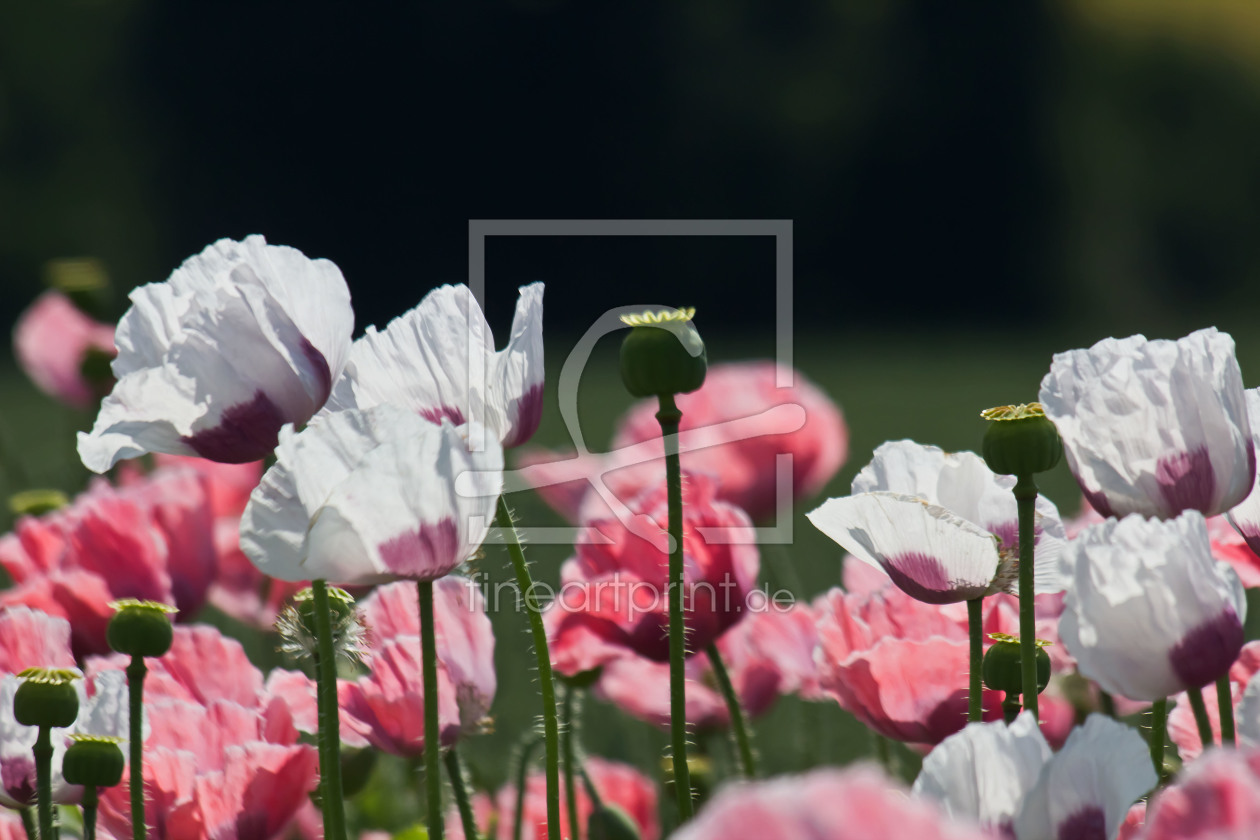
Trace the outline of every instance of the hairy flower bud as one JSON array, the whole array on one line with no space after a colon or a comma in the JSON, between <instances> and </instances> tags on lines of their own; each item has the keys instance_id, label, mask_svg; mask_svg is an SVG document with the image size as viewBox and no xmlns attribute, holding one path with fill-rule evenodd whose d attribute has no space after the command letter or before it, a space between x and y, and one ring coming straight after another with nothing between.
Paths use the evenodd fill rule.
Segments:
<instances>
[{"instance_id":1,"label":"hairy flower bud","mask_svg":"<svg viewBox=\"0 0 1260 840\"><path fill-rule=\"evenodd\" d=\"M636 398L687 393L698 390L704 382L707 370L707 356L703 341L691 322L695 308L672 310L621 316L621 320L633 328L622 342L620 354L621 377L628 391Z\"/></svg>"}]
</instances>

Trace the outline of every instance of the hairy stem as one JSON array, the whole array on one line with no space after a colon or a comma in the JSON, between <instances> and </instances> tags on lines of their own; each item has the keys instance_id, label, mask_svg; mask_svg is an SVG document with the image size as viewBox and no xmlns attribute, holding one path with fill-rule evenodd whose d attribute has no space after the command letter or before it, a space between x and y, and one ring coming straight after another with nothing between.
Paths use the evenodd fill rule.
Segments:
<instances>
[{"instance_id":1,"label":"hairy stem","mask_svg":"<svg viewBox=\"0 0 1260 840\"><path fill-rule=\"evenodd\" d=\"M571 685L567 685L564 690L562 743L566 807L571 840L580 840L581 829L579 824L576 791L576 780L577 768L575 756L575 718L574 709L576 689Z\"/></svg>"},{"instance_id":2,"label":"hairy stem","mask_svg":"<svg viewBox=\"0 0 1260 840\"><path fill-rule=\"evenodd\" d=\"M330 607L326 581L316 579L312 584L313 605L317 648L315 653L316 687L318 716L318 737L324 835L328 840L345 840L345 818L341 774L339 716L336 663L332 635Z\"/></svg>"},{"instance_id":3,"label":"hairy stem","mask_svg":"<svg viewBox=\"0 0 1260 840\"><path fill-rule=\"evenodd\" d=\"M1021 664L1023 708L1032 712L1034 719L1039 719L1036 655L1037 650L1035 624L1034 581L1035 506L1038 490L1031 474L1017 476L1017 482L1013 490L1018 507L1019 561L1019 622L1021 642Z\"/></svg>"},{"instance_id":4,"label":"hairy stem","mask_svg":"<svg viewBox=\"0 0 1260 840\"><path fill-rule=\"evenodd\" d=\"M440 755L441 751L438 709L438 690L436 640L433 585L433 581L417 581L419 606L422 652L425 745L424 749L428 835L431 840L441 840L444 834L444 825L442 809Z\"/></svg>"},{"instance_id":5,"label":"hairy stem","mask_svg":"<svg viewBox=\"0 0 1260 840\"><path fill-rule=\"evenodd\" d=\"M97 788L93 785L89 785L84 788L82 799L83 825L83 840L95 840L98 797Z\"/></svg>"},{"instance_id":6,"label":"hairy stem","mask_svg":"<svg viewBox=\"0 0 1260 840\"><path fill-rule=\"evenodd\" d=\"M515 778L516 784L516 798L513 822L512 840L522 840L523 830L525 795L529 766L532 753L539 741L535 735L520 746L519 753L519 762L516 768Z\"/></svg>"},{"instance_id":7,"label":"hairy stem","mask_svg":"<svg viewBox=\"0 0 1260 840\"><path fill-rule=\"evenodd\" d=\"M53 808L51 786L51 765L53 750L51 743L51 727L39 725L36 743L33 748L37 780L37 799L39 823L39 835L42 840L55 837L53 822Z\"/></svg>"},{"instance_id":8,"label":"hairy stem","mask_svg":"<svg viewBox=\"0 0 1260 840\"><path fill-rule=\"evenodd\" d=\"M1214 735L1200 687L1187 690L1187 694L1191 706L1202 743L1203 751L1210 749L1215 743Z\"/></svg>"},{"instance_id":9,"label":"hairy stem","mask_svg":"<svg viewBox=\"0 0 1260 840\"><path fill-rule=\"evenodd\" d=\"M970 648L968 722L977 722L982 720L983 712L982 700L983 620L982 610L983 597L967 601Z\"/></svg>"},{"instance_id":10,"label":"hairy stem","mask_svg":"<svg viewBox=\"0 0 1260 840\"><path fill-rule=\"evenodd\" d=\"M446 752L444 759L448 777L451 783L466 840L478 840L479 836L461 765L456 751L453 747Z\"/></svg>"},{"instance_id":11,"label":"hairy stem","mask_svg":"<svg viewBox=\"0 0 1260 840\"><path fill-rule=\"evenodd\" d=\"M144 796L143 757L143 688L147 670L143 657L133 655L126 671L129 699L129 783L129 795L133 840L145 840L147 833Z\"/></svg>"},{"instance_id":12,"label":"hairy stem","mask_svg":"<svg viewBox=\"0 0 1260 840\"><path fill-rule=\"evenodd\" d=\"M1167 708L1168 702L1166 697L1154 702L1152 709L1152 720L1149 747L1153 766L1158 778L1163 782L1167 777L1164 765L1164 757L1166 736Z\"/></svg>"}]
</instances>

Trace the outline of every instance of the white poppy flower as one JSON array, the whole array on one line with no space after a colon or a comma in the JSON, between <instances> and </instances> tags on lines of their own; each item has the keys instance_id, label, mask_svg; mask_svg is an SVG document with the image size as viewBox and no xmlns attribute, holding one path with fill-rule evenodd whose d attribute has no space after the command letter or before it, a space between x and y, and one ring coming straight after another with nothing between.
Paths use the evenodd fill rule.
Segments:
<instances>
[{"instance_id":1,"label":"white poppy flower","mask_svg":"<svg viewBox=\"0 0 1260 840\"><path fill-rule=\"evenodd\" d=\"M301 433L285 426L276 451L277 460L253 492L241 520L241 549L261 571L272 577L292 581L321 578L336 583L366 583L399 578L433 580L446 574L478 550L488 531L502 487L503 453L497 442L474 423L458 428L445 421L437 426L397 406L383 405L367 410L347 410L317 417ZM469 438L489 437L484 449L470 451Z\"/></svg>"},{"instance_id":2,"label":"white poppy flower","mask_svg":"<svg viewBox=\"0 0 1260 840\"><path fill-rule=\"evenodd\" d=\"M806 516L816 527L860 560L884 570L904 592L925 603L942 604L974 599L1004 589L1013 579L1009 572L1011 564L1002 560L995 537L978 526L917 497L897 493L875 492L830 499Z\"/></svg>"},{"instance_id":3,"label":"white poppy flower","mask_svg":"<svg viewBox=\"0 0 1260 840\"><path fill-rule=\"evenodd\" d=\"M272 452L282 425L305 422L325 403L348 358L353 321L348 289L339 269L329 260L311 260L295 249L267 244L262 236L251 236L240 242L224 239L185 261L165 282L141 286L130 294L132 305L117 326L116 341L119 352L111 368L118 381L103 403L91 433L78 435L79 454L87 468L102 473L119 460L153 452L202 456L215 461L235 463L257 460Z\"/></svg>"},{"instance_id":4,"label":"white poppy flower","mask_svg":"<svg viewBox=\"0 0 1260 840\"><path fill-rule=\"evenodd\" d=\"M1137 700L1155 701L1191 688L1200 688L1227 673L1242 648L1246 601L1238 577L1228 565L1212 559L1204 517L1196 511L1187 511L1172 521L1147 520L1136 514L1089 527L1067 546L1062 559L1071 580L1058 630L1066 649L1077 661L1080 672L1109 692Z\"/></svg>"},{"instance_id":5,"label":"white poppy flower","mask_svg":"<svg viewBox=\"0 0 1260 840\"><path fill-rule=\"evenodd\" d=\"M1016 477L994 474L979 456L971 452L946 453L938 447L903 440L886 442L876 449L871 462L861 470L852 483L852 494L884 491L911 495L943 508L952 514L976 525L998 538L1003 556L1018 557L1018 507L1012 491ZM1065 583L1060 574L1059 556L1066 541L1063 525L1056 507L1046 496L1039 495L1036 501L1035 526L1035 590L1039 595L1062 592Z\"/></svg>"},{"instance_id":6,"label":"white poppy flower","mask_svg":"<svg viewBox=\"0 0 1260 840\"><path fill-rule=\"evenodd\" d=\"M913 786L913 794L935 798L951 816L975 819L984 825L1005 829L1013 824L1027 794L1037 782L1052 753L1032 714L1025 711L1008 727L1004 722L970 723L961 731L946 738L924 758L921 771Z\"/></svg>"},{"instance_id":7,"label":"white poppy flower","mask_svg":"<svg viewBox=\"0 0 1260 840\"><path fill-rule=\"evenodd\" d=\"M912 792L940 801L951 816L971 818L1021 840L1057 840L1061 838L1113 838L1132 803L1157 783L1144 739L1132 728L1100 715L1091 715L1084 725L1073 730L1061 752L1053 755L1030 712L1024 712L1008 727L1003 722L973 723L943 741L925 758Z\"/></svg>"},{"instance_id":8,"label":"white poppy flower","mask_svg":"<svg viewBox=\"0 0 1260 840\"><path fill-rule=\"evenodd\" d=\"M415 308L392 321L383 332L368 326L365 335L355 342L344 375L335 384L326 412L394 403L413 411L435 424L446 418L457 426L472 420L485 426L507 449L527 441L537 429L541 415L544 375L543 364L542 315L543 283L536 283L521 287L508 345L496 353L490 328L475 298L466 286L442 286L428 293Z\"/></svg>"},{"instance_id":9,"label":"white poppy flower","mask_svg":"<svg viewBox=\"0 0 1260 840\"><path fill-rule=\"evenodd\" d=\"M1090 348L1056 354L1040 389L1040 403L1061 434L1068 464L1091 505L1104 516L1120 517L1133 513L1169 519L1185 510L1198 510L1206 516L1218 515L1240 503L1252 489L1256 464L1242 380L1231 337L1210 327L1175 341L1150 341L1139 335L1120 340L1108 338Z\"/></svg>"},{"instance_id":10,"label":"white poppy flower","mask_svg":"<svg viewBox=\"0 0 1260 840\"><path fill-rule=\"evenodd\" d=\"M1251 491L1244 500L1228 511L1228 519L1253 552L1260 553L1260 493L1256 489L1256 485L1260 483L1260 470L1258 470ZM1252 435L1253 447L1260 446L1260 388L1247 390L1245 394L1248 416L1252 425Z\"/></svg>"},{"instance_id":11,"label":"white poppy flower","mask_svg":"<svg viewBox=\"0 0 1260 840\"><path fill-rule=\"evenodd\" d=\"M1158 779L1153 768L1146 742L1133 728L1102 715L1093 714L1084 725L1073 730L1062 749L1043 768L1039 779L1029 792L1014 825L1016 840L1059 840L1063 838L1115 838L1131 804L1157 784Z\"/></svg>"}]
</instances>

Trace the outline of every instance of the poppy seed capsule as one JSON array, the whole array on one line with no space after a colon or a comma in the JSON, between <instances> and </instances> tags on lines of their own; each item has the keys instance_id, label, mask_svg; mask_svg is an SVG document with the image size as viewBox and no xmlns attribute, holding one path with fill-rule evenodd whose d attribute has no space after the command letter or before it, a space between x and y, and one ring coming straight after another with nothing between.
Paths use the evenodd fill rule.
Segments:
<instances>
[{"instance_id":1,"label":"poppy seed capsule","mask_svg":"<svg viewBox=\"0 0 1260 840\"><path fill-rule=\"evenodd\" d=\"M991 421L982 442L982 453L987 466L995 473L1008 475L1023 476L1051 470L1061 459L1063 452L1062 442L1055 426L1045 415L1039 402L988 409L980 414L983 418Z\"/></svg>"},{"instance_id":2,"label":"poppy seed capsule","mask_svg":"<svg viewBox=\"0 0 1260 840\"><path fill-rule=\"evenodd\" d=\"M707 356L703 341L691 321L695 309L681 309L621 316L621 320L633 328L622 342L620 353L620 367L622 379L628 391L636 398L687 393L697 390L704 382L707 370Z\"/></svg>"},{"instance_id":3,"label":"poppy seed capsule","mask_svg":"<svg viewBox=\"0 0 1260 840\"><path fill-rule=\"evenodd\" d=\"M984 683L989 689L1003 691L1009 696L1019 695L1023 689L1022 685L1021 644L1019 638L999 633L989 634L995 642L984 655L982 666L982 672ZM1044 648L1047 643L1037 639L1036 643L1036 657L1038 693L1044 690L1050 678L1051 665L1049 657Z\"/></svg>"},{"instance_id":4,"label":"poppy seed capsule","mask_svg":"<svg viewBox=\"0 0 1260 840\"><path fill-rule=\"evenodd\" d=\"M63 776L69 784L97 787L111 787L120 783L125 764L125 760L119 744L122 739L111 737L83 736L73 736L72 741L65 751L62 767Z\"/></svg>"},{"instance_id":5,"label":"poppy seed capsule","mask_svg":"<svg viewBox=\"0 0 1260 840\"><path fill-rule=\"evenodd\" d=\"M80 676L76 671L62 669L30 668L18 674L24 680L14 694L13 709L15 718L21 725L43 727L67 727L74 723L79 711L79 696L72 682Z\"/></svg>"},{"instance_id":6,"label":"poppy seed capsule","mask_svg":"<svg viewBox=\"0 0 1260 840\"><path fill-rule=\"evenodd\" d=\"M619 807L605 803L593 810L589 817L587 825L587 836L592 840L640 840L640 832L632 819Z\"/></svg>"},{"instance_id":7,"label":"poppy seed capsule","mask_svg":"<svg viewBox=\"0 0 1260 840\"><path fill-rule=\"evenodd\" d=\"M175 608L156 602L125 599L111 604L116 610L107 627L107 640L112 650L134 657L161 657L169 651L173 640L171 614L176 612Z\"/></svg>"}]
</instances>

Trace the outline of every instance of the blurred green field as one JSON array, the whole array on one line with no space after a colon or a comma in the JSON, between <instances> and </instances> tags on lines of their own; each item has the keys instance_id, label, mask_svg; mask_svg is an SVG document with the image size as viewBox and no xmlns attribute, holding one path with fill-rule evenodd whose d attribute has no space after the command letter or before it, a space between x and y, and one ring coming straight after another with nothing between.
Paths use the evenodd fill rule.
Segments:
<instances>
[{"instance_id":1,"label":"blurred green field","mask_svg":"<svg viewBox=\"0 0 1260 840\"><path fill-rule=\"evenodd\" d=\"M796 367L841 405L850 429L849 458L824 495L845 495L854 474L869 460L872 450L885 440L908 438L952 450L977 449L985 427L978 412L993 405L1034 400L1053 353L1076 346L1053 336L919 336L799 336L794 344ZM70 412L37 392L10 366L0 374L3 489L6 494L31 487L79 488L88 480L73 451L73 432L90 424L91 416ZM493 790L507 780L512 751L539 715L535 673L524 616L505 607L494 617L499 688L493 709L494 731L459 745L476 787ZM865 729L833 703L811 704L787 697L753 724L764 775L848 762L872 754L872 739ZM797 506L792 545L768 547L762 554L762 580L808 600L840 582L840 549L813 529L803 515L825 496ZM659 779L667 735L612 708L590 699L583 710L581 738L588 752L631 762ZM617 375L615 340L600 343L582 378L579 403L584 435L594 448L606 447L617 418L631 403ZM413 786L405 761L378 760L373 784L358 803L364 825L395 829L419 817L420 797L397 796L397 785ZM548 347L548 390L543 423L532 444L559 449L572 445L560 417L553 384L572 341L550 335ZM711 363L772 356L773 345L706 333ZM1063 465L1038 480L1066 516L1076 515L1081 497ZM556 585L560 565L571 553L564 545L527 546L536 579ZM560 520L530 492L510 497L528 541L529 526L559 525ZM512 579L505 550L490 545L475 566L492 584ZM724 735L702 739L698 746L712 757L717 779L733 773L732 753ZM266 638L247 632L246 645L262 667L280 662ZM1260 340L1238 339L1242 370L1260 371ZM918 756L897 745L893 753L907 779L914 777ZM222 616L204 616L238 635L241 629ZM1254 609L1248 637L1258 636Z\"/></svg>"}]
</instances>

